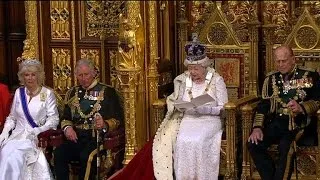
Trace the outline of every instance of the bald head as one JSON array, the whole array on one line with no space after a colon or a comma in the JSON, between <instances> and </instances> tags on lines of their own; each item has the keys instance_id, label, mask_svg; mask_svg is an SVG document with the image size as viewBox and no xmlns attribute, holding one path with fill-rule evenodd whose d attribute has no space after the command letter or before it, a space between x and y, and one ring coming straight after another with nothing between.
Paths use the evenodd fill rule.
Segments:
<instances>
[{"instance_id":1,"label":"bald head","mask_svg":"<svg viewBox=\"0 0 320 180\"><path fill-rule=\"evenodd\" d=\"M296 64L294 55L293 51L290 47L286 45L284 45L277 47L274 51L274 57L275 65L278 71L279 71L283 74L288 73L292 71L295 65Z\"/></svg>"}]
</instances>

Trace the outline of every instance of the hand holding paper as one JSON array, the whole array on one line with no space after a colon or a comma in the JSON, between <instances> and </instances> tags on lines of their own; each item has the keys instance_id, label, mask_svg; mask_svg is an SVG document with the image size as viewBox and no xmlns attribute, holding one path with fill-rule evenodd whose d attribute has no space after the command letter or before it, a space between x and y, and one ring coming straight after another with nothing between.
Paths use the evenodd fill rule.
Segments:
<instances>
[{"instance_id":1,"label":"hand holding paper","mask_svg":"<svg viewBox=\"0 0 320 180\"><path fill-rule=\"evenodd\" d=\"M193 108L197 107L210 102L214 101L214 99L208 94L204 94L192 99L190 102L186 101L178 100L174 102L174 106L178 109L182 110L183 109L187 110Z\"/></svg>"}]
</instances>

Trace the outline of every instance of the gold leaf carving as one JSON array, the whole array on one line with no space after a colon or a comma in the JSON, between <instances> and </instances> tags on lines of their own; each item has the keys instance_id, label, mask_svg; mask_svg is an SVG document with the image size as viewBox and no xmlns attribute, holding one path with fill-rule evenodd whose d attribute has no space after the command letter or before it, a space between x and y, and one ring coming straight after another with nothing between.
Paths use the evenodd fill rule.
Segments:
<instances>
[{"instance_id":1,"label":"gold leaf carving","mask_svg":"<svg viewBox=\"0 0 320 180\"><path fill-rule=\"evenodd\" d=\"M52 55L53 75L53 88L59 92L65 93L66 91L72 87L71 70L71 58L70 51L69 49L57 48L52 48Z\"/></svg>"},{"instance_id":2,"label":"gold leaf carving","mask_svg":"<svg viewBox=\"0 0 320 180\"><path fill-rule=\"evenodd\" d=\"M263 2L263 23L266 25L273 24L271 25L276 25L276 29L272 32L277 38L275 39L277 44L278 43L283 43L286 39L291 30L291 25L290 27L288 13L289 11L288 6L288 2L284 1L269 1L267 2Z\"/></svg>"},{"instance_id":3,"label":"gold leaf carving","mask_svg":"<svg viewBox=\"0 0 320 180\"><path fill-rule=\"evenodd\" d=\"M248 41L248 32L247 23L251 21L255 21L258 19L257 16L257 1L227 1L229 2L224 5L223 5L222 9L226 16L228 20L232 25L234 30L235 31L238 38L242 41Z\"/></svg>"},{"instance_id":4,"label":"gold leaf carving","mask_svg":"<svg viewBox=\"0 0 320 180\"><path fill-rule=\"evenodd\" d=\"M317 44L319 39L319 37L317 33L313 28L312 26L302 26L298 31L296 36L295 39L296 43L300 48L305 49L310 49L314 48Z\"/></svg>"},{"instance_id":5,"label":"gold leaf carving","mask_svg":"<svg viewBox=\"0 0 320 180\"><path fill-rule=\"evenodd\" d=\"M126 1L85 1L85 7L86 11L85 15L86 23L87 35L90 36L99 37L104 28L107 37L117 36L119 32L119 14L125 14L126 8Z\"/></svg>"},{"instance_id":6,"label":"gold leaf carving","mask_svg":"<svg viewBox=\"0 0 320 180\"><path fill-rule=\"evenodd\" d=\"M138 64L143 57L141 52L143 51L141 45L143 45L143 27L142 20L140 15L137 17L136 22L132 23L126 18L125 19L121 13L120 18L121 27L120 25L121 32L119 38L118 50L119 52L119 63L118 67L121 68L128 69L137 68L141 68ZM133 24L137 24L134 27Z\"/></svg>"},{"instance_id":7,"label":"gold leaf carving","mask_svg":"<svg viewBox=\"0 0 320 180\"><path fill-rule=\"evenodd\" d=\"M70 39L70 29L69 27L70 15L69 5L68 1L50 1L50 9L51 29L51 35L52 39Z\"/></svg>"}]
</instances>

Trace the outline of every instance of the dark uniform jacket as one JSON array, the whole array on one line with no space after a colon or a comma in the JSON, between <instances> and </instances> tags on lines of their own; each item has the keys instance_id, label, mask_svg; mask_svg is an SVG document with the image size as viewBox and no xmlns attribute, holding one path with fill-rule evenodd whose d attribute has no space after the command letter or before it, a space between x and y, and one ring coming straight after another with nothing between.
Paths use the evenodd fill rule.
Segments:
<instances>
[{"instance_id":1,"label":"dark uniform jacket","mask_svg":"<svg viewBox=\"0 0 320 180\"><path fill-rule=\"evenodd\" d=\"M87 90L80 86L76 86L69 90L66 95L65 100L65 104L64 111L61 124L61 128L63 129L68 126L73 126L75 129L90 130L94 128L94 118L97 112L103 117L107 126L106 131L112 131L118 128L123 125L123 108L121 98L115 89L104 84L95 81Z\"/></svg>"},{"instance_id":2,"label":"dark uniform jacket","mask_svg":"<svg viewBox=\"0 0 320 180\"><path fill-rule=\"evenodd\" d=\"M253 124L253 128L258 127L262 128L271 121L280 120L283 126L287 126L290 131L297 128L303 128L310 123L311 119L309 118L316 113L319 108L320 92L319 78L319 74L313 70L301 67L296 66L293 71L285 75L284 75L279 72L273 72L269 73L265 79L262 92L262 101L258 105ZM297 114L293 114L287 106L287 103L292 99L296 100L301 106L303 110L303 113ZM293 122L288 120L293 119ZM281 120L283 119L286 121Z\"/></svg>"}]
</instances>

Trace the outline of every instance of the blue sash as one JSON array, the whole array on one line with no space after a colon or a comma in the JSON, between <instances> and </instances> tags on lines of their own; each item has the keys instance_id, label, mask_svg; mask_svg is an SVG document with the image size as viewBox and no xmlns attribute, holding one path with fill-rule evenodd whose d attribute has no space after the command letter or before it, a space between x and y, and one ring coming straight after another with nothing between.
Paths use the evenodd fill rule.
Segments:
<instances>
[{"instance_id":1,"label":"blue sash","mask_svg":"<svg viewBox=\"0 0 320 180\"><path fill-rule=\"evenodd\" d=\"M38 127L38 126L35 122L31 115L30 116L30 112L29 112L26 100L25 87L21 87L20 89L19 87L20 92L20 96L22 104L22 108L26 118L27 119L29 123L33 128Z\"/></svg>"}]
</instances>

